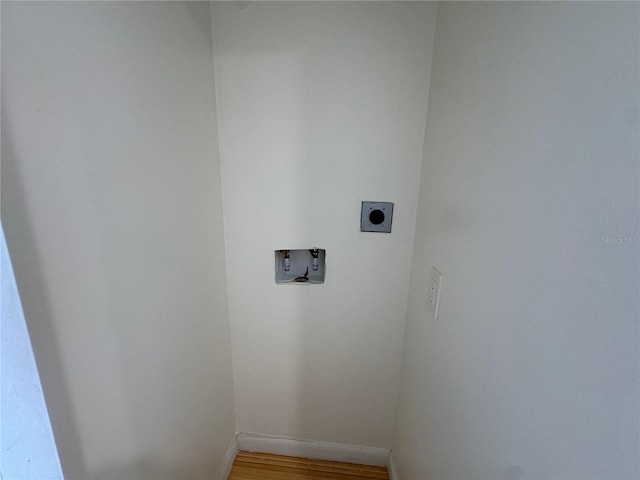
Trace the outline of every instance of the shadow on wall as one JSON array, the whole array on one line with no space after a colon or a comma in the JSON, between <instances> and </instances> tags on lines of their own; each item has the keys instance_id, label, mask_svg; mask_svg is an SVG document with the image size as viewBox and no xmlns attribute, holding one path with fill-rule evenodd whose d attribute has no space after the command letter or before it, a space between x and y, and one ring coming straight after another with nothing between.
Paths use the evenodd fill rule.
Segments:
<instances>
[{"instance_id":1,"label":"shadow on wall","mask_svg":"<svg viewBox=\"0 0 640 480\"><path fill-rule=\"evenodd\" d=\"M14 319L25 321L31 343L29 348L33 350L48 410L54 412L50 419L64 473L68 479L86 477L78 431L71 410L69 387L63 366L60 348L52 321L49 298L45 286L40 255L36 245L31 214L23 188L23 182L13 150L10 122L5 113L7 109L2 108L2 184L1 189L3 198L12 198L12 208L8 210L6 200L2 204L2 223L6 230L5 235L7 247L13 261L14 268L9 270L14 273L17 286L15 302L22 302L21 313L24 319ZM3 348L3 391L7 365L4 357L6 353ZM7 299L2 297L3 323ZM5 282L11 283L14 279L3 279L3 294ZM8 453L3 449L3 464ZM7 440L5 436L3 421L3 442ZM67 463L63 459L73 459ZM18 292L24 292L21 298ZM3 400L2 407L7 407Z\"/></svg>"},{"instance_id":2,"label":"shadow on wall","mask_svg":"<svg viewBox=\"0 0 640 480\"><path fill-rule=\"evenodd\" d=\"M100 469L91 472L91 478L103 480L121 480L125 479L138 480L150 480L167 479L171 480L184 479L203 479L207 478L215 479L215 472L212 472L209 462L198 461L187 464L180 464L174 461L170 461L158 462L157 459L147 458L139 458L131 462L125 463L120 465L112 464L107 467ZM209 456L209 452L204 449L199 455L194 454L192 458L207 459Z\"/></svg>"},{"instance_id":3,"label":"shadow on wall","mask_svg":"<svg viewBox=\"0 0 640 480\"><path fill-rule=\"evenodd\" d=\"M58 480L63 478L58 455L35 361L19 297L2 227L0 225L0 284L1 288L0 299L0 378L2 397L0 404L1 431L0 478L11 479L26 479L30 478Z\"/></svg>"}]
</instances>

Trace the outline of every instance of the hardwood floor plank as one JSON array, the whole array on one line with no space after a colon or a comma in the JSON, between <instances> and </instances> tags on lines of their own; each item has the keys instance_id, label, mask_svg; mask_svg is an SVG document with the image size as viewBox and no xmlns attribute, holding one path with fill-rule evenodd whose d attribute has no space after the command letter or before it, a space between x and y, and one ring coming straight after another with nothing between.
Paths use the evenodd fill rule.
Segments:
<instances>
[{"instance_id":1,"label":"hardwood floor plank","mask_svg":"<svg viewBox=\"0 0 640 480\"><path fill-rule=\"evenodd\" d=\"M269 461L286 461L323 464L328 465L345 466L349 467L356 466L359 468L375 471L385 471L384 467L369 465L364 465L341 462L342 461L335 461L311 459L300 457L260 453L240 451L236 457L246 459L253 458L268 462Z\"/></svg>"},{"instance_id":2,"label":"hardwood floor plank","mask_svg":"<svg viewBox=\"0 0 640 480\"><path fill-rule=\"evenodd\" d=\"M240 451L236 457L228 480L388 480L387 468L375 466L352 464L341 462L310 459L253 452Z\"/></svg>"},{"instance_id":3,"label":"hardwood floor plank","mask_svg":"<svg viewBox=\"0 0 640 480\"><path fill-rule=\"evenodd\" d=\"M236 464L247 467L252 467L256 468L261 467L270 470L286 471L291 470L332 473L336 474L357 475L361 478L376 480L383 480L387 478L387 471L383 468L371 469L366 466L334 463L331 464L314 461L296 460L287 459L283 461L273 460L265 461L261 459L251 458L236 458Z\"/></svg>"},{"instance_id":4,"label":"hardwood floor plank","mask_svg":"<svg viewBox=\"0 0 640 480\"><path fill-rule=\"evenodd\" d=\"M387 470L383 467L367 465L353 464L343 462L309 459L297 457L249 452L242 451L236 456L237 460L245 462L262 463L270 463L284 465L316 465L321 467L352 470L356 469L363 472L370 472L373 474L386 475Z\"/></svg>"}]
</instances>

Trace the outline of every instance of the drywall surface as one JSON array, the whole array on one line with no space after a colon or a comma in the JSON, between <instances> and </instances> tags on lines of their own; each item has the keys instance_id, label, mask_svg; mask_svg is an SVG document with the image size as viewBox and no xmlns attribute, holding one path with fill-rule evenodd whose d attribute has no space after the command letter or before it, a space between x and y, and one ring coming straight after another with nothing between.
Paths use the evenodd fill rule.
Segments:
<instances>
[{"instance_id":1,"label":"drywall surface","mask_svg":"<svg viewBox=\"0 0 640 480\"><path fill-rule=\"evenodd\" d=\"M209 4L172 2L2 2L2 218L65 477L69 479L108 478L214 478L219 475L225 451L235 432L233 408L230 339L227 313L221 199L215 120L215 103Z\"/></svg>"},{"instance_id":2,"label":"drywall surface","mask_svg":"<svg viewBox=\"0 0 640 480\"><path fill-rule=\"evenodd\" d=\"M0 389L2 396L0 407L0 474L2 479L26 479L59 480L63 478L56 447L37 369L3 233L0 227Z\"/></svg>"},{"instance_id":3,"label":"drywall surface","mask_svg":"<svg viewBox=\"0 0 640 480\"><path fill-rule=\"evenodd\" d=\"M638 478L638 375L640 230L639 225L639 4L631 3L478 3L443 3L439 6L427 121L424 162L417 225L394 456L400 480L447 479L572 479ZM434 264L444 275L439 318L435 321L426 306L429 271Z\"/></svg>"},{"instance_id":4,"label":"drywall surface","mask_svg":"<svg viewBox=\"0 0 640 480\"><path fill-rule=\"evenodd\" d=\"M213 2L214 56L224 200L225 228L237 422L238 431L389 448L393 430L426 111L435 3L291 2ZM274 284L274 249L313 247L326 249L326 277L323 285ZM360 203L363 199L395 202L392 234L360 233Z\"/></svg>"}]
</instances>

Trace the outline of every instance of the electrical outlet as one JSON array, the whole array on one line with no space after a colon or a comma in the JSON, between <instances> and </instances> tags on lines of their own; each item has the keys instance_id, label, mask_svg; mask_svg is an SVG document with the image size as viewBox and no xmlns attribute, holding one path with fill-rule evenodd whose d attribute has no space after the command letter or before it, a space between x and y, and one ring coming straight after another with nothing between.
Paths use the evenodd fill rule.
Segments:
<instances>
[{"instance_id":1,"label":"electrical outlet","mask_svg":"<svg viewBox=\"0 0 640 480\"><path fill-rule=\"evenodd\" d=\"M438 319L439 309L440 293L443 275L436 267L432 267L431 272L431 276L429 284L428 300L428 304L431 311L434 317L434 319Z\"/></svg>"}]
</instances>

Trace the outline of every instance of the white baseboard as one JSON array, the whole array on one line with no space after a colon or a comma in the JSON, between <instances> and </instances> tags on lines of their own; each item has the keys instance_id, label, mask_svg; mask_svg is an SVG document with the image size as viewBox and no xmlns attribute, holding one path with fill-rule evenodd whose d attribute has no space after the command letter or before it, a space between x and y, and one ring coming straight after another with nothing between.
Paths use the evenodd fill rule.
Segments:
<instances>
[{"instance_id":1,"label":"white baseboard","mask_svg":"<svg viewBox=\"0 0 640 480\"><path fill-rule=\"evenodd\" d=\"M236 438L238 450L294 456L313 459L328 460L388 467L389 463L389 450L381 448L335 443L303 440L274 436L245 433L237 433Z\"/></svg>"},{"instance_id":2,"label":"white baseboard","mask_svg":"<svg viewBox=\"0 0 640 480\"><path fill-rule=\"evenodd\" d=\"M229 445L225 454L221 480L226 480L230 473L235 457L239 450L237 440L237 435L234 435Z\"/></svg>"},{"instance_id":3,"label":"white baseboard","mask_svg":"<svg viewBox=\"0 0 640 480\"><path fill-rule=\"evenodd\" d=\"M389 480L399 480L393 456L393 452L391 450L389 453L387 468L389 477Z\"/></svg>"}]
</instances>

